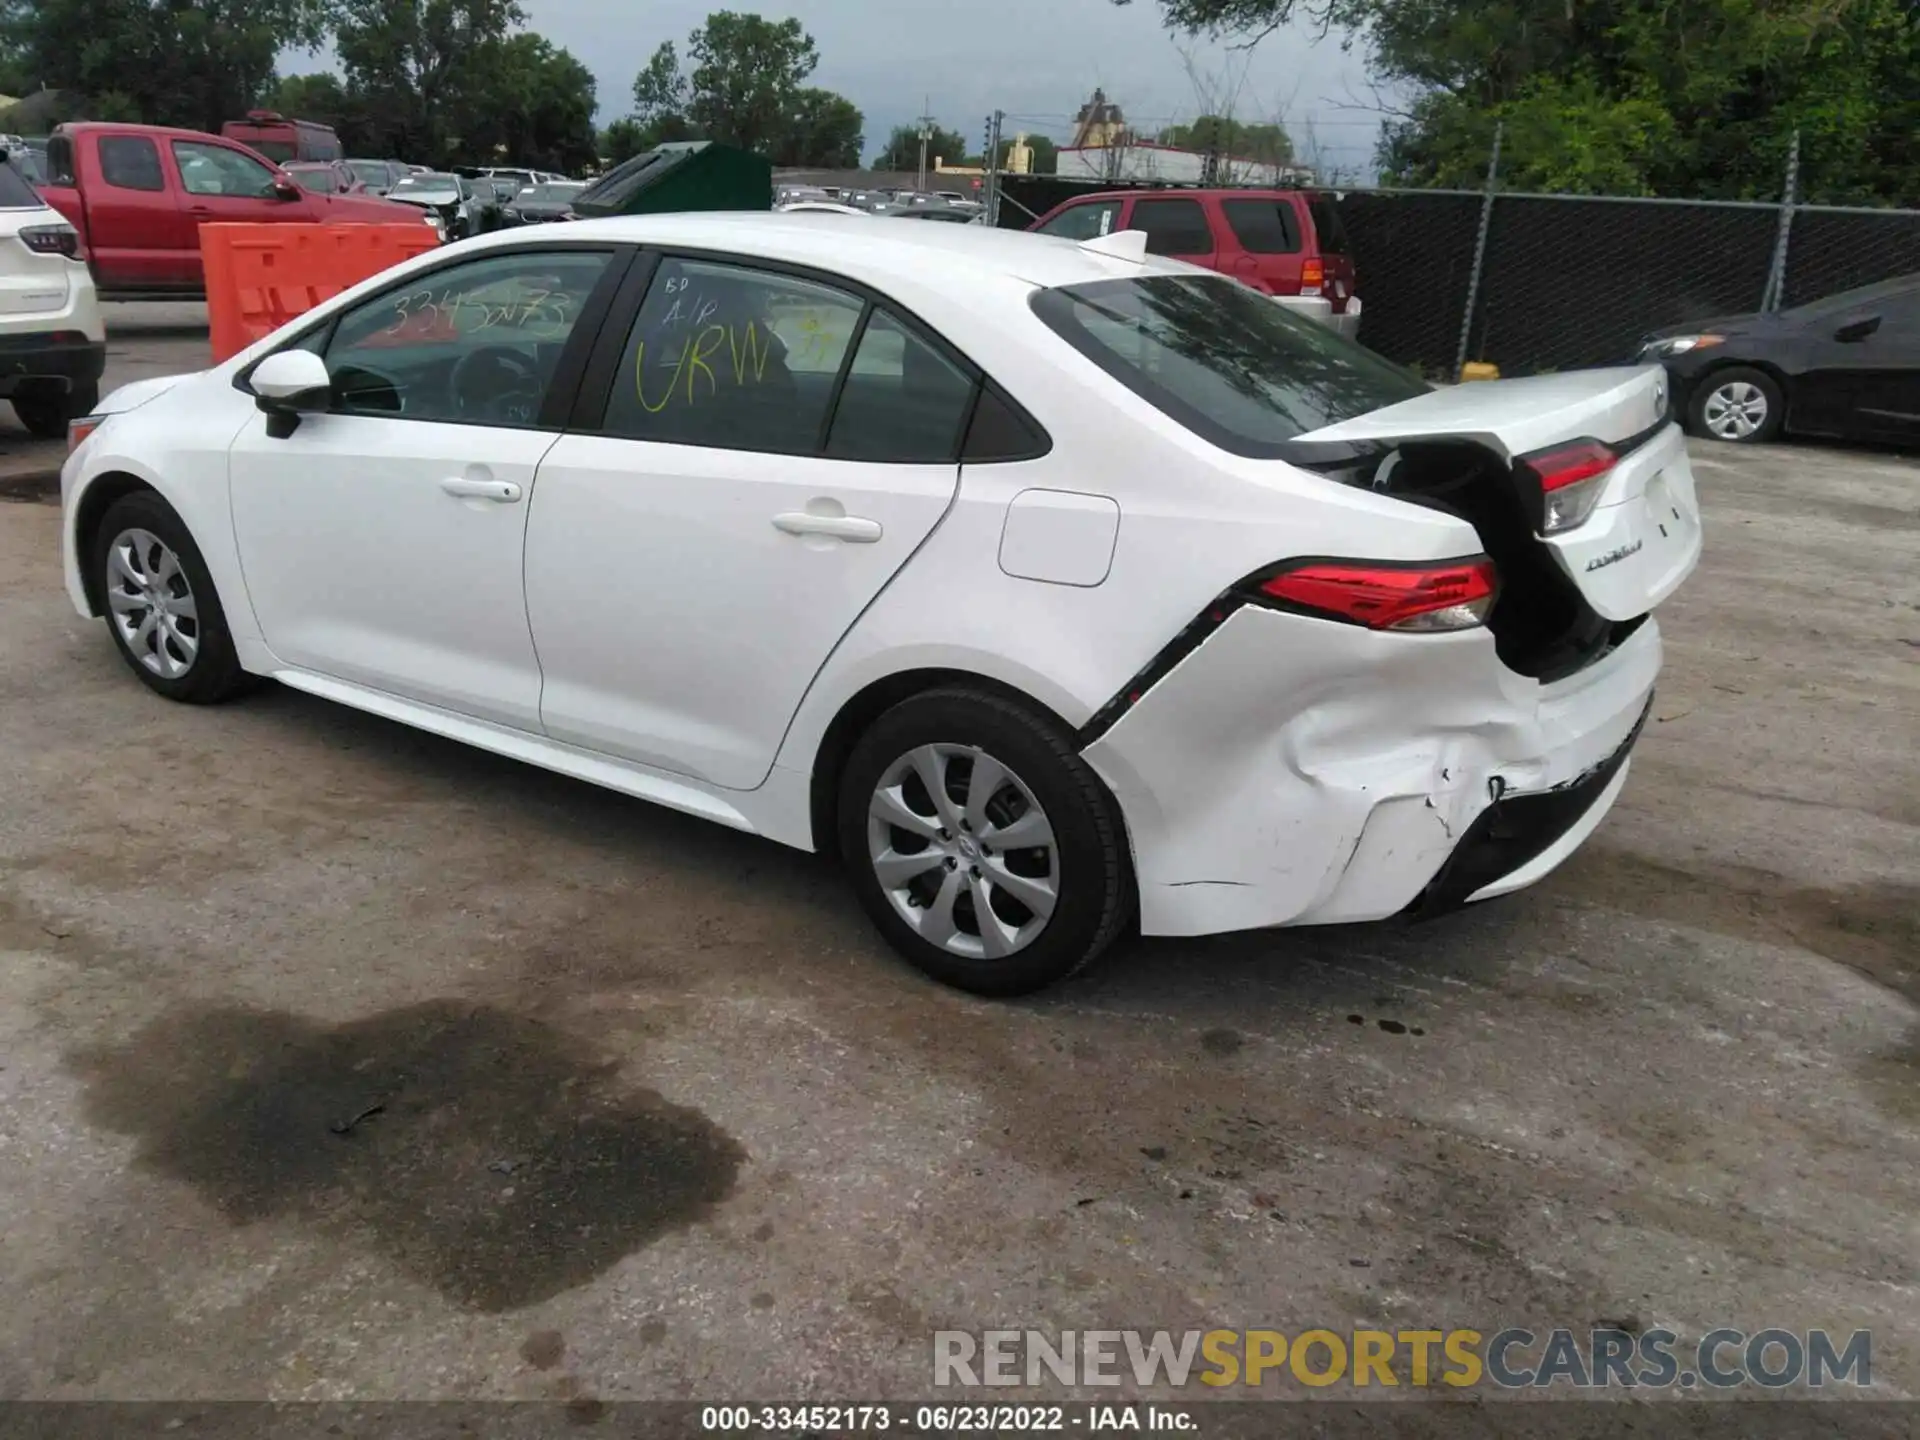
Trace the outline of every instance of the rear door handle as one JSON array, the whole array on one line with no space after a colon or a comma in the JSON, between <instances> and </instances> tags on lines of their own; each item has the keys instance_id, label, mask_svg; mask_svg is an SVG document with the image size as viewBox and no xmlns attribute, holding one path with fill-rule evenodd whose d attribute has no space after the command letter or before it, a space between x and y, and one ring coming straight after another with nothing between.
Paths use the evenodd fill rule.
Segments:
<instances>
[{"instance_id":1,"label":"rear door handle","mask_svg":"<svg viewBox=\"0 0 1920 1440\"><path fill-rule=\"evenodd\" d=\"M882 538L883 528L880 522L863 517L819 515L803 512L786 512L773 517L774 526L785 533L795 535L819 535L841 539L851 543L874 543Z\"/></svg>"},{"instance_id":2,"label":"rear door handle","mask_svg":"<svg viewBox=\"0 0 1920 1440\"><path fill-rule=\"evenodd\" d=\"M445 493L456 497L485 499L503 503L518 502L522 497L522 487L516 483L489 479L476 479L464 477L450 477L440 481L440 486Z\"/></svg>"}]
</instances>

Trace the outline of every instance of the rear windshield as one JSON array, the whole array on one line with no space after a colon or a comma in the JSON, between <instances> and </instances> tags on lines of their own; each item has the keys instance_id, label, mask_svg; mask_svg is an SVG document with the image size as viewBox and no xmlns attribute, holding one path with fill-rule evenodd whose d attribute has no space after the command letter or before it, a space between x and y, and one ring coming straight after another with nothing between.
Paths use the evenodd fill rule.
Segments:
<instances>
[{"instance_id":1,"label":"rear windshield","mask_svg":"<svg viewBox=\"0 0 1920 1440\"><path fill-rule=\"evenodd\" d=\"M386 185L391 183L392 179L388 166L383 162L351 161L347 165L362 183Z\"/></svg>"},{"instance_id":2,"label":"rear windshield","mask_svg":"<svg viewBox=\"0 0 1920 1440\"><path fill-rule=\"evenodd\" d=\"M1347 236L1336 206L1329 198L1315 195L1309 199L1308 204L1318 241L1318 250L1324 254L1346 254L1348 250Z\"/></svg>"},{"instance_id":3,"label":"rear windshield","mask_svg":"<svg viewBox=\"0 0 1920 1440\"><path fill-rule=\"evenodd\" d=\"M240 143L247 145L261 155L277 163L284 163L295 159L297 153L295 144L284 140L266 139L257 139L249 140L242 137L229 137L240 138Z\"/></svg>"},{"instance_id":4,"label":"rear windshield","mask_svg":"<svg viewBox=\"0 0 1920 1440\"><path fill-rule=\"evenodd\" d=\"M19 159L10 158L8 162L0 165L0 208L38 208L43 204L32 184L15 166L20 163Z\"/></svg>"},{"instance_id":5,"label":"rear windshield","mask_svg":"<svg viewBox=\"0 0 1920 1440\"><path fill-rule=\"evenodd\" d=\"M1286 443L1310 431L1427 393L1420 379L1258 292L1224 277L1161 275L1037 290L1031 308L1044 323L1142 399L1216 446L1237 454L1266 457L1282 454Z\"/></svg>"}]
</instances>

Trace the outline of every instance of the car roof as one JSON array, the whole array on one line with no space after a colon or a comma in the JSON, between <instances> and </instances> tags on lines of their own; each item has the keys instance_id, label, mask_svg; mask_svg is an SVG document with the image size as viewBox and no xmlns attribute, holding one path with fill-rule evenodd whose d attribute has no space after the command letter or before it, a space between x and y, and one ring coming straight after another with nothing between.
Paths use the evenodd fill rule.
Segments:
<instances>
[{"instance_id":1,"label":"car roof","mask_svg":"<svg viewBox=\"0 0 1920 1440\"><path fill-rule=\"evenodd\" d=\"M989 279L1013 279L1045 288L1156 273L1195 273L1192 267L1150 256L1136 262L1087 249L1074 241L976 225L877 226L862 217L847 216L845 225L819 212L682 212L583 220L569 227L569 236L641 244L722 250L792 264L814 266L858 280L898 277L960 281L970 274ZM504 242L525 238L503 231Z\"/></svg>"}]
</instances>

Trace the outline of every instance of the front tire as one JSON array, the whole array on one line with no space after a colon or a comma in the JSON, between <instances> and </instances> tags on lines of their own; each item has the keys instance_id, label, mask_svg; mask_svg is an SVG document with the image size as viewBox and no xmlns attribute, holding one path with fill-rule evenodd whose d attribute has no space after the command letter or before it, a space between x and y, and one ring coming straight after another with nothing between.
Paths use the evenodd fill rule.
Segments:
<instances>
[{"instance_id":1,"label":"front tire","mask_svg":"<svg viewBox=\"0 0 1920 1440\"><path fill-rule=\"evenodd\" d=\"M994 996L1022 995L1064 979L1091 961L1113 940L1129 915L1132 895L1123 824L1117 805L1059 723L1030 706L981 690L950 687L910 697L879 717L855 746L840 779L837 822L840 850L863 908L897 951L929 976L973 993Z\"/></svg>"},{"instance_id":2,"label":"front tire","mask_svg":"<svg viewBox=\"0 0 1920 1440\"><path fill-rule=\"evenodd\" d=\"M1696 384L1687 412L1687 429L1696 436L1739 444L1768 443L1780 433L1785 417L1785 400L1778 382L1764 371L1748 367L1734 367L1712 372Z\"/></svg>"},{"instance_id":3,"label":"front tire","mask_svg":"<svg viewBox=\"0 0 1920 1440\"><path fill-rule=\"evenodd\" d=\"M172 507L152 491L137 491L112 503L95 534L92 564L113 640L131 669L149 688L171 700L200 704L219 703L246 688L250 680L240 665L212 579L191 535Z\"/></svg>"}]
</instances>

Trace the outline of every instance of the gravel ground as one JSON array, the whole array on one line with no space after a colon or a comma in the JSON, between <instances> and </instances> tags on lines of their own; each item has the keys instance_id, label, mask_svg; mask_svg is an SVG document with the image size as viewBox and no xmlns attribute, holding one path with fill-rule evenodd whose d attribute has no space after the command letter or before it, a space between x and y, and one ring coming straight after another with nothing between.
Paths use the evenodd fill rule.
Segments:
<instances>
[{"instance_id":1,"label":"gravel ground","mask_svg":"<svg viewBox=\"0 0 1920 1440\"><path fill-rule=\"evenodd\" d=\"M0 503L0 1275L0 1398L904 1398L927 1395L936 1328L1626 1326L1871 1329L1879 1394L1920 1391L1920 970L1917 466L1868 452L1696 449L1709 541L1703 569L1663 613L1670 665L1623 800L1586 850L1534 891L1435 922L1127 944L1072 985L1029 1003L985 1004L926 984L889 958L824 862L276 688L215 711L171 706L147 693L60 591L53 505ZM162 327L118 346L115 377L195 363L194 335Z\"/></svg>"}]
</instances>

